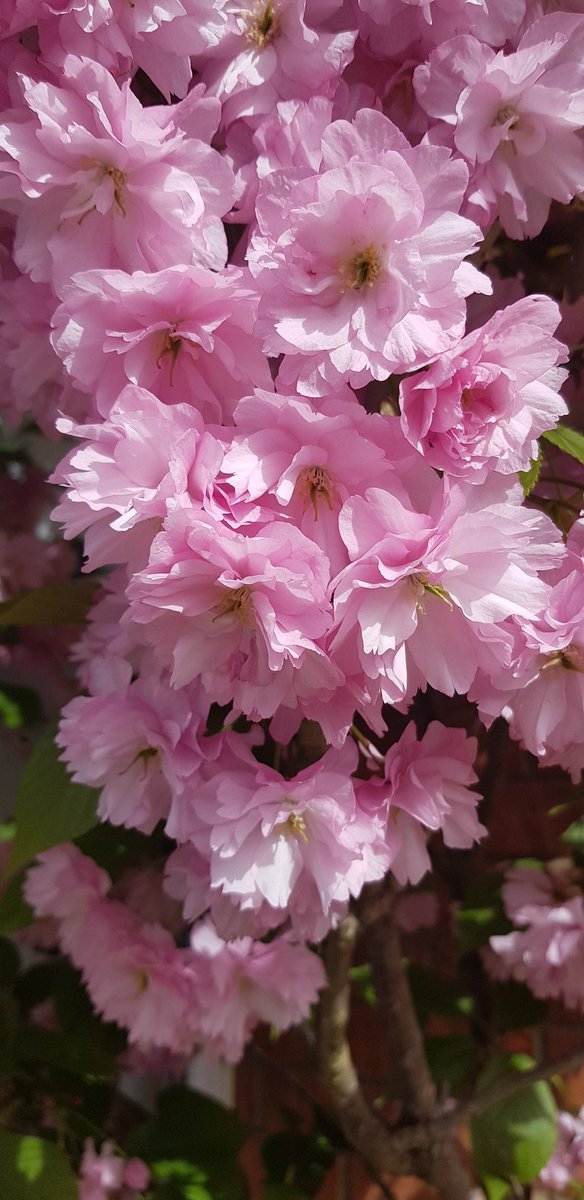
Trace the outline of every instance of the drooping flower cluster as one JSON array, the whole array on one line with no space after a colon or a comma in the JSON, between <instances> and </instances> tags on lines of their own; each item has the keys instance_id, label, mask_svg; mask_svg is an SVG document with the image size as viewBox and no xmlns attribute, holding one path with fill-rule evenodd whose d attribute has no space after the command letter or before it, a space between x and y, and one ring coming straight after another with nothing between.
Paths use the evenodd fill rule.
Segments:
<instances>
[{"instance_id":1,"label":"drooping flower cluster","mask_svg":"<svg viewBox=\"0 0 584 1200\"><path fill-rule=\"evenodd\" d=\"M496 978L511 977L526 983L534 994L542 998L561 997L569 1006L584 1009L584 899L578 873L572 869L569 861L554 860L544 870L536 867L518 865L508 870L502 892L506 914L517 928L508 934L494 936L490 939L489 968Z\"/></svg>"},{"instance_id":2,"label":"drooping flower cluster","mask_svg":"<svg viewBox=\"0 0 584 1200\"><path fill-rule=\"evenodd\" d=\"M173 0L129 6L108 1L19 0L0 9L0 29L10 56L0 128L0 325L7 424L27 415L68 442L51 481L63 489L54 514L68 540L84 538L85 570L108 570L74 658L82 691L64 709L56 742L74 780L99 789L99 820L165 838L164 887L181 908L181 936L109 894L109 878L74 847L51 849L29 874L28 897L39 915L50 915L99 1012L129 1029L130 1039L181 1053L200 1043L235 1060L259 1019L280 1028L305 1017L325 977L307 942L320 942L366 886L392 871L400 883L417 882L430 866L428 839L440 832L447 847L468 847L485 832L477 815L476 739L436 721L417 729L413 720L389 749L384 704L406 713L419 689L471 696L486 724L502 713L515 736L544 760L581 772L584 744L575 713L584 698L584 594L581 522L565 540L541 505L526 504L518 476L539 453L538 439L564 416L565 347L555 334L562 314L553 298L493 284L480 246L498 219L511 238L541 230L552 200L567 202L584 189L582 44L584 17L515 1L407 0ZM368 738L385 738L383 755Z\"/></svg>"}]
</instances>

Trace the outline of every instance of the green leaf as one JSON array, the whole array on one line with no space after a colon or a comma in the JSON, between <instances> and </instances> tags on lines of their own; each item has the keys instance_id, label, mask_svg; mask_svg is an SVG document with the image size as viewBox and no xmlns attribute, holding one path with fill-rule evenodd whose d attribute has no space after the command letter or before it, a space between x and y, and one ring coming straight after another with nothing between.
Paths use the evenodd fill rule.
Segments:
<instances>
[{"instance_id":1,"label":"green leaf","mask_svg":"<svg viewBox=\"0 0 584 1200\"><path fill-rule=\"evenodd\" d=\"M493 1023L499 1031L508 1031L520 1029L540 1024L545 1018L548 1007L546 1002L535 997L525 985L514 980L508 980L503 982L492 982L490 986L490 993Z\"/></svg>"},{"instance_id":2,"label":"green leaf","mask_svg":"<svg viewBox=\"0 0 584 1200\"><path fill-rule=\"evenodd\" d=\"M38 694L31 688L24 687L14 684L3 682L0 692L0 719L7 728L20 728L24 725L37 723L41 721L43 716L42 707Z\"/></svg>"},{"instance_id":3,"label":"green leaf","mask_svg":"<svg viewBox=\"0 0 584 1200\"><path fill-rule=\"evenodd\" d=\"M473 998L451 979L440 973L410 962L407 969L408 979L415 1008L420 1021L424 1024L431 1016L436 1015L455 1018L472 1014L474 1003Z\"/></svg>"},{"instance_id":4,"label":"green leaf","mask_svg":"<svg viewBox=\"0 0 584 1200\"><path fill-rule=\"evenodd\" d=\"M36 1027L24 1029L17 1043L16 1054L19 1061L38 1061L58 1070L87 1079L107 1079L113 1072L116 1058L126 1046L125 1034L113 1024L101 1020L95 1015L80 975L66 959L59 959L35 964L20 976L16 985L15 992L22 1009L27 1012L48 998L52 1000L60 1029L55 1032Z\"/></svg>"},{"instance_id":5,"label":"green leaf","mask_svg":"<svg viewBox=\"0 0 584 1200\"><path fill-rule=\"evenodd\" d=\"M0 1129L0 1177L4 1197L10 1200L78 1200L78 1181L63 1150L53 1143L37 1137L16 1135Z\"/></svg>"},{"instance_id":6,"label":"green leaf","mask_svg":"<svg viewBox=\"0 0 584 1200\"><path fill-rule=\"evenodd\" d=\"M528 1184L534 1179L549 1159L555 1147L557 1135L557 1110L551 1089L547 1083L542 1081L529 1085L509 1098L494 1103L472 1120L471 1132L475 1166L483 1179L513 1180ZM498 1079L514 1071L520 1072L530 1070L535 1064L529 1056L520 1054L508 1055L501 1054L494 1057L479 1078L476 1091L478 1095Z\"/></svg>"},{"instance_id":7,"label":"green leaf","mask_svg":"<svg viewBox=\"0 0 584 1200\"><path fill-rule=\"evenodd\" d=\"M87 1029L65 1034L36 1027L23 1028L15 1041L14 1056L18 1062L36 1062L68 1074L85 1078L108 1080L115 1067L115 1056L99 1043L93 1036L96 1031L94 1026L88 1022Z\"/></svg>"},{"instance_id":8,"label":"green leaf","mask_svg":"<svg viewBox=\"0 0 584 1200\"><path fill-rule=\"evenodd\" d=\"M28 862L42 851L71 840L93 827L97 822L97 791L72 781L64 765L58 758L60 751L54 742L54 730L48 729L37 742L23 773L14 811L16 830L9 866L10 872Z\"/></svg>"},{"instance_id":9,"label":"green leaf","mask_svg":"<svg viewBox=\"0 0 584 1200\"><path fill-rule=\"evenodd\" d=\"M474 951L487 943L490 937L511 931L512 925L506 916L501 897L502 877L494 872L481 877L472 885L464 902L455 913L455 921L461 955Z\"/></svg>"},{"instance_id":10,"label":"green leaf","mask_svg":"<svg viewBox=\"0 0 584 1200\"><path fill-rule=\"evenodd\" d=\"M236 1113L202 1095L180 1085L175 1085L161 1092L158 1098L158 1107L155 1115L133 1131L125 1145L128 1154L140 1157L149 1163L163 1159L181 1159L199 1168L202 1174L202 1182L208 1186L214 1200L242 1200L246 1195L245 1181L238 1163L238 1155L243 1143L243 1131Z\"/></svg>"},{"instance_id":11,"label":"green leaf","mask_svg":"<svg viewBox=\"0 0 584 1200\"><path fill-rule=\"evenodd\" d=\"M87 832L74 840L83 853L91 858L110 875L111 880L115 882L124 871L154 860L161 860L168 856L172 844L155 831L148 836L134 829L127 829L107 823L99 823Z\"/></svg>"},{"instance_id":12,"label":"green leaf","mask_svg":"<svg viewBox=\"0 0 584 1200\"><path fill-rule=\"evenodd\" d=\"M374 1007L377 1002L377 996L372 977L372 968L370 964L366 963L351 968L349 972L349 976L351 983L355 986L361 997L368 1005Z\"/></svg>"},{"instance_id":13,"label":"green leaf","mask_svg":"<svg viewBox=\"0 0 584 1200\"><path fill-rule=\"evenodd\" d=\"M467 1035L446 1035L444 1036L430 1036L425 1039L426 1054L431 1073L436 1082L446 1088L450 1096L457 1096L463 1087L475 1077L479 1066L479 1054L477 1044Z\"/></svg>"},{"instance_id":14,"label":"green leaf","mask_svg":"<svg viewBox=\"0 0 584 1200\"><path fill-rule=\"evenodd\" d=\"M487 1197L487 1200L506 1200L510 1195L510 1183L506 1180L491 1176L484 1176L482 1180Z\"/></svg>"},{"instance_id":15,"label":"green leaf","mask_svg":"<svg viewBox=\"0 0 584 1200\"><path fill-rule=\"evenodd\" d=\"M584 465L584 436L580 433L564 425L559 425L551 430L544 432L542 436L548 441Z\"/></svg>"},{"instance_id":16,"label":"green leaf","mask_svg":"<svg viewBox=\"0 0 584 1200\"><path fill-rule=\"evenodd\" d=\"M580 851L584 851L584 817L580 817L570 825L561 835L562 840L576 850Z\"/></svg>"},{"instance_id":17,"label":"green leaf","mask_svg":"<svg viewBox=\"0 0 584 1200\"><path fill-rule=\"evenodd\" d=\"M11 879L0 898L0 934L7 934L16 932L30 924L34 919L34 912L24 898L22 891L23 885L26 875L26 870L21 870Z\"/></svg>"},{"instance_id":18,"label":"green leaf","mask_svg":"<svg viewBox=\"0 0 584 1200\"><path fill-rule=\"evenodd\" d=\"M4 987L12 987L19 972L20 966L20 956L17 947L8 939L4 937L0 937L0 984Z\"/></svg>"},{"instance_id":19,"label":"green leaf","mask_svg":"<svg viewBox=\"0 0 584 1200\"><path fill-rule=\"evenodd\" d=\"M2 986L0 992L0 1028L2 1035L0 1039L0 1075L12 1074L14 1067L14 1049L20 1017L18 1006L14 996Z\"/></svg>"},{"instance_id":20,"label":"green leaf","mask_svg":"<svg viewBox=\"0 0 584 1200\"><path fill-rule=\"evenodd\" d=\"M150 1164L152 1175L163 1186L156 1193L166 1200L213 1200L213 1197L205 1185L206 1175L198 1168L183 1159L175 1159L169 1160L163 1159Z\"/></svg>"},{"instance_id":21,"label":"green leaf","mask_svg":"<svg viewBox=\"0 0 584 1200\"><path fill-rule=\"evenodd\" d=\"M519 479L522 485L525 497L529 496L538 481L540 475L543 458L541 449L538 456L532 460L528 471L518 471Z\"/></svg>"},{"instance_id":22,"label":"green leaf","mask_svg":"<svg viewBox=\"0 0 584 1200\"><path fill-rule=\"evenodd\" d=\"M93 600L98 581L88 578L79 578L50 584L12 597L0 604L0 626L21 625L50 626L68 624L79 624L85 621Z\"/></svg>"},{"instance_id":23,"label":"green leaf","mask_svg":"<svg viewBox=\"0 0 584 1200\"><path fill-rule=\"evenodd\" d=\"M296 1131L286 1130L267 1136L262 1145L262 1155L269 1183L292 1189L289 1196L298 1195L311 1198L319 1192L324 1179L334 1160L334 1153L327 1137L322 1134L308 1135Z\"/></svg>"}]
</instances>

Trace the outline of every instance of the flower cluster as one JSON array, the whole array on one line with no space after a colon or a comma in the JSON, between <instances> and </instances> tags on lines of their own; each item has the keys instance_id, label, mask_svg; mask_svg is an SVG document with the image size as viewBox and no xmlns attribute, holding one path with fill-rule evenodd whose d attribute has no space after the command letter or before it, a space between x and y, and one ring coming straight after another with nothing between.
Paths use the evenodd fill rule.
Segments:
<instances>
[{"instance_id":1,"label":"flower cluster","mask_svg":"<svg viewBox=\"0 0 584 1200\"><path fill-rule=\"evenodd\" d=\"M280 1028L305 1017L325 977L308 943L320 942L366 886L392 871L399 883L417 882L430 866L429 839L439 833L448 847L468 847L485 833L477 814L476 739L438 721L409 723L398 742L389 745L386 704L406 714L418 690L470 696L486 725L502 713L515 737L545 761L581 773L584 750L577 714L584 698L584 525L577 520L567 542L541 505L527 504L516 472L528 471L540 437L563 417L566 348L555 334L562 315L553 298L494 286L479 250L498 222L512 239L540 231L552 200L567 202L584 189L584 17L517 0L325 0L167 0L126 5L107 0L19 0L1 9L0 30L10 55L0 127L1 319L7 424L27 416L67 442L51 481L62 489L54 515L68 540L84 538L85 570L106 570L87 628L72 652L82 691L64 707L56 744L74 780L100 790L99 819L165 839L164 887L181 908L181 936L111 895L108 877L72 846L51 849L29 873L28 898L38 915L51 917L99 1012L128 1029L131 1041L183 1053L200 1044L235 1061L260 1019ZM27 566L15 543L14 572Z\"/></svg>"},{"instance_id":2,"label":"flower cluster","mask_svg":"<svg viewBox=\"0 0 584 1200\"><path fill-rule=\"evenodd\" d=\"M566 860L552 860L545 869L532 866L518 865L508 870L502 892L506 914L516 927L512 932L491 937L487 961L492 974L499 978L513 978L526 983L535 995L543 998L560 997L570 1006L584 1009L584 896L577 871Z\"/></svg>"}]
</instances>

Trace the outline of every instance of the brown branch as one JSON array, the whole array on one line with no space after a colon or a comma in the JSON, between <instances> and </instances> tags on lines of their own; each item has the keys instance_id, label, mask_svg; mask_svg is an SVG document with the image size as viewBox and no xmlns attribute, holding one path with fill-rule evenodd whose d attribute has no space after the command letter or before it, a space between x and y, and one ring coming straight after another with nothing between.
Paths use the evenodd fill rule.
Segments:
<instances>
[{"instance_id":1,"label":"brown branch","mask_svg":"<svg viewBox=\"0 0 584 1200\"><path fill-rule=\"evenodd\" d=\"M391 911L374 920L369 927L368 938L374 983L382 1016L385 1024L391 1056L391 1070L393 1089L402 1104L406 1118L424 1122L432 1119L437 1107L436 1089L426 1059L423 1036L414 1008L407 978L403 967L399 932Z\"/></svg>"},{"instance_id":2,"label":"brown branch","mask_svg":"<svg viewBox=\"0 0 584 1200\"><path fill-rule=\"evenodd\" d=\"M466 1200L471 1188L471 1179L461 1159L460 1147L447 1127L437 1131L435 1122L438 1105L437 1091L427 1061L423 1035L413 1002L403 961L399 931L393 912L395 897L392 882L387 879L383 884L370 886L365 893L363 912L367 927L374 982L381 1012L384 1018L391 1057L391 1072L394 1089L403 1106L406 1119L416 1123L403 1131L404 1135L412 1134L419 1144L417 1149L412 1145L413 1173L420 1175L432 1184L449 1200Z\"/></svg>"},{"instance_id":3,"label":"brown branch","mask_svg":"<svg viewBox=\"0 0 584 1200\"><path fill-rule=\"evenodd\" d=\"M334 932L328 936L324 944L324 956L329 984L322 994L319 1010L318 1044L319 1073L336 1117L346 1139L368 1162L379 1176L406 1174L411 1171L411 1157L401 1150L398 1139L372 1111L362 1093L348 1042L348 1026L350 1007L350 987L349 974L359 927L358 919L350 913Z\"/></svg>"},{"instance_id":4,"label":"brown branch","mask_svg":"<svg viewBox=\"0 0 584 1200\"><path fill-rule=\"evenodd\" d=\"M490 1086L461 1104L436 1122L436 1128L442 1130L465 1122L473 1116L482 1112L493 1104L508 1099L520 1092L526 1087L537 1082L548 1080L555 1075L561 1076L575 1072L584 1065L584 1048L572 1054L556 1061L541 1064L528 1071L511 1073L498 1079Z\"/></svg>"}]
</instances>

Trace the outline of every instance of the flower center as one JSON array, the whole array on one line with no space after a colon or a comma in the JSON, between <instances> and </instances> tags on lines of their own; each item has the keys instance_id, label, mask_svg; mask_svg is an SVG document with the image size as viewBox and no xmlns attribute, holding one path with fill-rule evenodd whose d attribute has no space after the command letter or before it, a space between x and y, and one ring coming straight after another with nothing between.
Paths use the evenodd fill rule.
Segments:
<instances>
[{"instance_id":1,"label":"flower center","mask_svg":"<svg viewBox=\"0 0 584 1200\"><path fill-rule=\"evenodd\" d=\"M302 472L297 481L297 491L305 498L305 509L307 503L311 503L313 508L315 522L318 518L318 500L324 500L331 512L333 508L331 498L336 491L332 477L326 469L320 466L313 466Z\"/></svg>"},{"instance_id":2,"label":"flower center","mask_svg":"<svg viewBox=\"0 0 584 1200\"><path fill-rule=\"evenodd\" d=\"M548 657L542 669L548 669L555 666L561 666L565 669L582 673L584 672L584 656L581 648L573 644L566 647L562 650L552 654Z\"/></svg>"},{"instance_id":3,"label":"flower center","mask_svg":"<svg viewBox=\"0 0 584 1200\"><path fill-rule=\"evenodd\" d=\"M161 369L163 359L168 356L170 359L170 384L173 385L173 375L175 366L182 343L182 338L177 333L177 325L175 324L164 332L162 338L162 347L156 360L156 366Z\"/></svg>"},{"instance_id":4,"label":"flower center","mask_svg":"<svg viewBox=\"0 0 584 1200\"><path fill-rule=\"evenodd\" d=\"M123 197L123 190L127 180L125 173L118 168L109 165L105 167L105 174L111 178L113 186L114 202L123 217L127 216Z\"/></svg>"},{"instance_id":5,"label":"flower center","mask_svg":"<svg viewBox=\"0 0 584 1200\"><path fill-rule=\"evenodd\" d=\"M230 615L234 616L244 626L251 624L252 614L251 589L246 585L242 585L234 590L227 590L220 601L216 609L216 614L213 619L213 623L222 617Z\"/></svg>"},{"instance_id":6,"label":"flower center","mask_svg":"<svg viewBox=\"0 0 584 1200\"><path fill-rule=\"evenodd\" d=\"M514 106L508 104L501 107L498 111L493 122L493 126L497 125L502 126L509 123L509 131L517 127L519 120L519 115L514 107Z\"/></svg>"},{"instance_id":7,"label":"flower center","mask_svg":"<svg viewBox=\"0 0 584 1200\"><path fill-rule=\"evenodd\" d=\"M364 287L372 287L381 272L381 260L378 252L374 244L370 244L355 253L349 260L342 264L339 270L345 286L360 292Z\"/></svg>"},{"instance_id":8,"label":"flower center","mask_svg":"<svg viewBox=\"0 0 584 1200\"><path fill-rule=\"evenodd\" d=\"M137 752L135 756L125 769L119 773L122 775L126 773L137 763L141 761L144 764L145 772L147 771L150 761L158 756L160 752L158 748L147 746Z\"/></svg>"},{"instance_id":9,"label":"flower center","mask_svg":"<svg viewBox=\"0 0 584 1200\"><path fill-rule=\"evenodd\" d=\"M274 9L273 0L268 0L268 4L258 3L251 10L242 13L247 27L246 37L248 41L255 45L260 49L275 40L279 33L279 21Z\"/></svg>"},{"instance_id":10,"label":"flower center","mask_svg":"<svg viewBox=\"0 0 584 1200\"><path fill-rule=\"evenodd\" d=\"M430 583L427 576L422 573L417 573L410 576L409 580L416 594L415 604L416 610L422 614L426 611L422 602L422 594L425 592L441 599L453 610L453 603L446 589L439 583Z\"/></svg>"}]
</instances>

